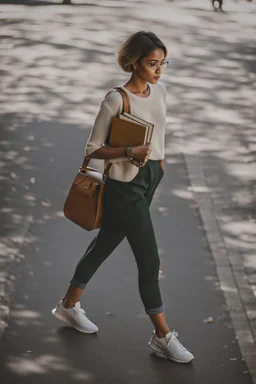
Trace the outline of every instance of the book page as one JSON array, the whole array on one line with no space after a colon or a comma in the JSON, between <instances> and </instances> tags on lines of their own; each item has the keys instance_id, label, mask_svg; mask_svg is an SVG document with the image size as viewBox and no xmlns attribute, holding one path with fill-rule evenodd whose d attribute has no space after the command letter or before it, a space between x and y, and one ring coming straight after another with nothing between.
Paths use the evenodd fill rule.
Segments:
<instances>
[{"instance_id":1,"label":"book page","mask_svg":"<svg viewBox=\"0 0 256 384\"><path fill-rule=\"evenodd\" d=\"M138 117L131 114L126 113L125 111L123 115L124 116L129 117L131 119L137 121L135 122L140 122L141 124L146 125L150 127L154 127L154 124L144 120Z\"/></svg>"}]
</instances>

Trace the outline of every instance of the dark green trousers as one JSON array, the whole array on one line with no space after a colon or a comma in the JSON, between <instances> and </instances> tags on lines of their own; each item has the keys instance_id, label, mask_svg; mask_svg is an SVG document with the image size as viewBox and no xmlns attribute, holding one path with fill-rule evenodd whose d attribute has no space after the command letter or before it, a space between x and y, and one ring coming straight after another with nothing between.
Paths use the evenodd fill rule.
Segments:
<instances>
[{"instance_id":1,"label":"dark green trousers","mask_svg":"<svg viewBox=\"0 0 256 384\"><path fill-rule=\"evenodd\" d=\"M114 250L126 236L134 254L138 269L139 292L147 314L157 314L163 312L163 306L159 286L159 258L157 246L149 208L151 202L155 191L163 175L163 171L159 161L149 160L145 166L139 169L137 176L130 182L122 182L107 178L105 186L104 197L104 217L101 229L98 234L89 245L84 255L77 265L74 275L70 282L72 285L83 289L102 263Z\"/></svg>"}]
</instances>

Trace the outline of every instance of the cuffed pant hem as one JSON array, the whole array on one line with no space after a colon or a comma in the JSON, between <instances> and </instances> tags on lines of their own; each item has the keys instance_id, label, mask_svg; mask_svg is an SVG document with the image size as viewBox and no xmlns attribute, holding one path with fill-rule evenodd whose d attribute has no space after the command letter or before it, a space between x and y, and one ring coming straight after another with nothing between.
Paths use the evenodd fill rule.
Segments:
<instances>
[{"instance_id":1,"label":"cuffed pant hem","mask_svg":"<svg viewBox=\"0 0 256 384\"><path fill-rule=\"evenodd\" d=\"M86 285L86 284L78 282L76 279L72 278L70 281L70 285L72 285L72 286L77 288L84 289Z\"/></svg>"},{"instance_id":2,"label":"cuffed pant hem","mask_svg":"<svg viewBox=\"0 0 256 384\"><path fill-rule=\"evenodd\" d=\"M145 309L146 313L146 314L151 315L159 314L163 312L163 305L160 306L160 307L152 309Z\"/></svg>"}]
</instances>

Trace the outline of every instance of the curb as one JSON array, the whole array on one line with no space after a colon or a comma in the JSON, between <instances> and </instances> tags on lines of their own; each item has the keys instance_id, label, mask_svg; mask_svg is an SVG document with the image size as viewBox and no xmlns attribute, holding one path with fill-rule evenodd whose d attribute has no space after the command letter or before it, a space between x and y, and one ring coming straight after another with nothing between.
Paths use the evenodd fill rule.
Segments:
<instances>
[{"instance_id":1,"label":"curb","mask_svg":"<svg viewBox=\"0 0 256 384\"><path fill-rule=\"evenodd\" d=\"M242 261L238 251L226 245L219 226L220 222L217 218L218 207L210 192L203 170L203 165L199 156L187 154L184 148L184 143L182 143L184 157L187 168L188 174L191 184L191 188L198 206L198 208L215 264L217 274L226 303L234 328L236 338L240 348L242 356L247 365L253 381L256 384L256 348L254 336L251 327L246 311L245 295L254 296L246 280L246 275Z\"/></svg>"}]
</instances>

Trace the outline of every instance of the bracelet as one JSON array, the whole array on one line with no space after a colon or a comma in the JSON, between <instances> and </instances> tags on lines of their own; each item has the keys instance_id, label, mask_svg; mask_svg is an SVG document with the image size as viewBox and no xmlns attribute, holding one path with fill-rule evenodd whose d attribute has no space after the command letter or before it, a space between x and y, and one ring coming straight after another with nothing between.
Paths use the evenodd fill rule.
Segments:
<instances>
[{"instance_id":1,"label":"bracelet","mask_svg":"<svg viewBox=\"0 0 256 384\"><path fill-rule=\"evenodd\" d=\"M131 160L133 159L132 155L131 151L132 153L132 147L127 147L126 150L126 154L130 161Z\"/></svg>"}]
</instances>

